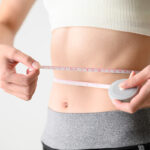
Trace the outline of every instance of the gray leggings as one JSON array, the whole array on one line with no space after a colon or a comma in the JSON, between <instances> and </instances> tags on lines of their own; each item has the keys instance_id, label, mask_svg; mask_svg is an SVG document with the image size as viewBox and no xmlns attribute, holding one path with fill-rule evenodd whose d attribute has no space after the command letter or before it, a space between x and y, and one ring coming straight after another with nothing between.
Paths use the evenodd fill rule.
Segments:
<instances>
[{"instance_id":1,"label":"gray leggings","mask_svg":"<svg viewBox=\"0 0 150 150\"><path fill-rule=\"evenodd\" d=\"M113 111L101 112L79 113L69 113L57 112L49 108L48 109L47 120L44 131L42 135L41 140L47 146L44 150L49 150L48 148L52 147L54 149L74 150L87 149L104 149L108 148L115 149L122 147L136 146L136 149L138 145L141 146L146 143L150 143L150 108L141 109L136 112L132 114L117 110ZM144 150L143 148L139 150Z\"/></svg>"},{"instance_id":2,"label":"gray leggings","mask_svg":"<svg viewBox=\"0 0 150 150\"><path fill-rule=\"evenodd\" d=\"M96 149L92 149L95 150L150 150L150 143L145 143L147 144L143 144L130 146L117 148L108 148ZM42 142L43 148L43 150L57 150L59 149L55 149L48 146L43 143ZM91 148L90 150L92 150Z\"/></svg>"}]
</instances>

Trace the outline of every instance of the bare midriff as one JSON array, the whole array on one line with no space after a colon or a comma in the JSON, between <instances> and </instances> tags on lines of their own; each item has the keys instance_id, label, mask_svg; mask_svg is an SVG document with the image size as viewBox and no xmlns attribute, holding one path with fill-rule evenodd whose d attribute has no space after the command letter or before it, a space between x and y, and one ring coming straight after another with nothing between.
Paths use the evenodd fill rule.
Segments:
<instances>
[{"instance_id":1,"label":"bare midriff","mask_svg":"<svg viewBox=\"0 0 150 150\"><path fill-rule=\"evenodd\" d=\"M54 29L52 33L51 44L51 64L55 66L64 66L98 68L104 68L123 69L136 70L140 71L150 64L150 37L143 35L134 33L124 32L115 30L100 28L75 26L77 27L63 27ZM74 113L101 112L118 110L112 102L108 94L108 89L80 86L71 85L63 84L52 82L52 87L50 93L50 97L48 106L52 109L59 112ZM116 80L129 77L129 74L104 73L100 72L89 72L67 71L63 71L53 70L54 77L65 80L69 80L98 83L106 84L110 84Z\"/></svg>"}]
</instances>

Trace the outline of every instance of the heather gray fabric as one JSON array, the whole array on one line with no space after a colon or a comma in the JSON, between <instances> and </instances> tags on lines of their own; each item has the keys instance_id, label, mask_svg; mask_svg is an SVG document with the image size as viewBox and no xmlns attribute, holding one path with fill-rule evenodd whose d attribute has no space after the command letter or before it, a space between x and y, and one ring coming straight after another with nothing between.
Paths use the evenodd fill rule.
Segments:
<instances>
[{"instance_id":1,"label":"heather gray fabric","mask_svg":"<svg viewBox=\"0 0 150 150\"><path fill-rule=\"evenodd\" d=\"M53 148L65 150L87 149L102 148L114 148L146 143L150 142L150 108L141 109L136 112L132 114L117 110L114 111L85 113L69 113L57 112L49 108L48 109L47 120L44 131L41 137L41 141L47 145Z\"/></svg>"}]
</instances>

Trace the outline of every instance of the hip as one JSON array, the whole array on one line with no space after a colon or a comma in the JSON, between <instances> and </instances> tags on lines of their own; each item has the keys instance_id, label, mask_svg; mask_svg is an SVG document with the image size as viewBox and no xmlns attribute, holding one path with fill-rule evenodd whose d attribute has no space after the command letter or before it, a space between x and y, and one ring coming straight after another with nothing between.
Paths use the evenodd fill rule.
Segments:
<instances>
[{"instance_id":1,"label":"hip","mask_svg":"<svg viewBox=\"0 0 150 150\"><path fill-rule=\"evenodd\" d=\"M57 149L64 149L68 150L75 149L90 149L94 148L98 149L109 148L114 148L125 147L129 146L138 145L150 142L150 131L149 127L150 123L150 109L146 108L139 110L133 114L128 114L128 113L116 110L116 111L103 112L87 113L68 113L58 112L50 108L48 108L47 120L44 131L40 140L48 146ZM129 147L132 148L134 147Z\"/></svg>"}]
</instances>

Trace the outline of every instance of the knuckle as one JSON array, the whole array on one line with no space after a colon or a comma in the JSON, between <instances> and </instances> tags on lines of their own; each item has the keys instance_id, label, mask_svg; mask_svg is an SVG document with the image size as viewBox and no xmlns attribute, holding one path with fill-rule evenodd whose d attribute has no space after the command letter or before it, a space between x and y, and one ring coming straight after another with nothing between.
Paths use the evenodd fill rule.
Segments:
<instances>
[{"instance_id":1,"label":"knuckle","mask_svg":"<svg viewBox=\"0 0 150 150\"><path fill-rule=\"evenodd\" d=\"M26 62L31 62L32 61L32 57L31 56L27 56L24 58Z\"/></svg>"},{"instance_id":2,"label":"knuckle","mask_svg":"<svg viewBox=\"0 0 150 150\"><path fill-rule=\"evenodd\" d=\"M132 114L135 113L131 110L129 110L128 113Z\"/></svg>"},{"instance_id":3,"label":"knuckle","mask_svg":"<svg viewBox=\"0 0 150 150\"><path fill-rule=\"evenodd\" d=\"M136 112L136 109L134 107L130 106L129 105L128 111L131 115L132 114Z\"/></svg>"},{"instance_id":4,"label":"knuckle","mask_svg":"<svg viewBox=\"0 0 150 150\"><path fill-rule=\"evenodd\" d=\"M32 96L27 94L27 95L24 96L24 100L28 101L31 100Z\"/></svg>"},{"instance_id":5,"label":"knuckle","mask_svg":"<svg viewBox=\"0 0 150 150\"><path fill-rule=\"evenodd\" d=\"M18 50L17 49L13 49L11 53L10 54L12 59L16 57L15 56L18 54Z\"/></svg>"},{"instance_id":6,"label":"knuckle","mask_svg":"<svg viewBox=\"0 0 150 150\"><path fill-rule=\"evenodd\" d=\"M31 81L32 80L28 77L24 79L24 82L27 87L30 85Z\"/></svg>"},{"instance_id":7,"label":"knuckle","mask_svg":"<svg viewBox=\"0 0 150 150\"><path fill-rule=\"evenodd\" d=\"M31 92L30 86L26 86L28 87L25 87L25 94L29 95Z\"/></svg>"},{"instance_id":8,"label":"knuckle","mask_svg":"<svg viewBox=\"0 0 150 150\"><path fill-rule=\"evenodd\" d=\"M37 70L37 76L39 76L40 72L41 71Z\"/></svg>"}]
</instances>

